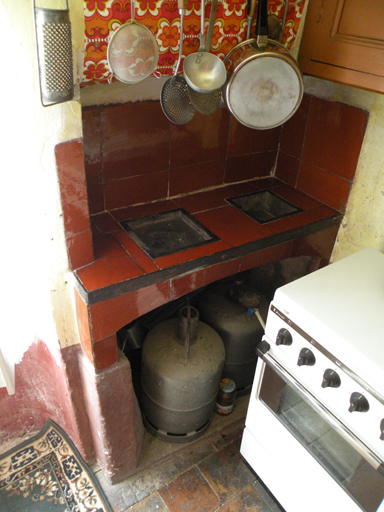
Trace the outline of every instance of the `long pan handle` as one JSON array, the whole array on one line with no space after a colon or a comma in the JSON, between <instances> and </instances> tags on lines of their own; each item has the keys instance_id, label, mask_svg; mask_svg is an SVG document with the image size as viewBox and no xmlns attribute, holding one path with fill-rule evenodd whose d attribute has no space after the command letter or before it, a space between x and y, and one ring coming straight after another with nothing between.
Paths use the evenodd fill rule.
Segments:
<instances>
[{"instance_id":1,"label":"long pan handle","mask_svg":"<svg viewBox=\"0 0 384 512\"><path fill-rule=\"evenodd\" d=\"M265 48L268 43L268 0L259 0L258 5L258 12L256 26L256 42L259 48Z\"/></svg>"},{"instance_id":2,"label":"long pan handle","mask_svg":"<svg viewBox=\"0 0 384 512\"><path fill-rule=\"evenodd\" d=\"M248 6L247 25L247 32L246 39L250 39L251 35L251 30L256 8L256 1L258 0L248 0Z\"/></svg>"},{"instance_id":3,"label":"long pan handle","mask_svg":"<svg viewBox=\"0 0 384 512\"><path fill-rule=\"evenodd\" d=\"M180 16L180 33L179 50L179 54L177 64L175 69L174 76L177 76L179 69L182 57L183 48L184 28L184 15L186 8L186 0L178 0L178 5Z\"/></svg>"},{"instance_id":4,"label":"long pan handle","mask_svg":"<svg viewBox=\"0 0 384 512\"><path fill-rule=\"evenodd\" d=\"M218 0L212 0L211 5L211 10L208 29L206 41L206 51L210 51L211 44L216 17L217 10Z\"/></svg>"}]
</instances>

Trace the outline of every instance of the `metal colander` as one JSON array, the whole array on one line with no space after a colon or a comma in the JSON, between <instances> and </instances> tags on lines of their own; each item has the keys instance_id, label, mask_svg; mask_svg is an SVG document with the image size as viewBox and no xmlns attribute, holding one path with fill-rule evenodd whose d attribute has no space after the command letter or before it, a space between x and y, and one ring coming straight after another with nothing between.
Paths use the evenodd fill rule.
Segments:
<instances>
[{"instance_id":1,"label":"metal colander","mask_svg":"<svg viewBox=\"0 0 384 512\"><path fill-rule=\"evenodd\" d=\"M37 45L39 72L41 99L43 106L47 106L71 100L74 94L71 25L69 19L69 10L58 10L36 7L34 9L35 15L36 37Z\"/></svg>"}]
</instances>

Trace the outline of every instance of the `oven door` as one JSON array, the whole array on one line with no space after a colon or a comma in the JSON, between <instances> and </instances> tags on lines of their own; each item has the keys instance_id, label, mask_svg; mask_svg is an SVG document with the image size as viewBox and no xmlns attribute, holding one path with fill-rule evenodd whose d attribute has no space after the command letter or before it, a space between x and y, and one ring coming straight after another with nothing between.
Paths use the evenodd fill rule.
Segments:
<instances>
[{"instance_id":1,"label":"oven door","mask_svg":"<svg viewBox=\"0 0 384 512\"><path fill-rule=\"evenodd\" d=\"M268 353L261 353L255 376L241 447L242 454L287 512L322 512L326 510L335 510L375 512L384 508L380 506L384 498L384 478L381 472L381 464L371 452L309 393Z\"/></svg>"}]
</instances>

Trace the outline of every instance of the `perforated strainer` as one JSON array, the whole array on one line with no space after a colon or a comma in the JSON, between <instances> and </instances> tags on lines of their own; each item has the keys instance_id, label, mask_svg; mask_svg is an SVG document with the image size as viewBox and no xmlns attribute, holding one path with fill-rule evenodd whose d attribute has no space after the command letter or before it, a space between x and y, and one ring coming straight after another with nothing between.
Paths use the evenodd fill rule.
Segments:
<instances>
[{"instance_id":1,"label":"perforated strainer","mask_svg":"<svg viewBox=\"0 0 384 512\"><path fill-rule=\"evenodd\" d=\"M107 54L108 63L111 71L116 78L121 82L131 84L136 83L146 78L156 69L159 58L159 50L152 32L145 26L135 21L135 0L131 1L131 22L120 27L114 32L108 45Z\"/></svg>"},{"instance_id":2,"label":"perforated strainer","mask_svg":"<svg viewBox=\"0 0 384 512\"><path fill-rule=\"evenodd\" d=\"M161 93L160 102L164 113L169 120L174 123L180 125L188 123L193 117L195 113L195 108L191 102L188 92L188 87L184 77L177 75L178 73L182 57L183 41L184 11L185 13L185 0L178 0L178 3L180 15L180 32L179 55L174 75L167 80L163 86Z\"/></svg>"}]
</instances>

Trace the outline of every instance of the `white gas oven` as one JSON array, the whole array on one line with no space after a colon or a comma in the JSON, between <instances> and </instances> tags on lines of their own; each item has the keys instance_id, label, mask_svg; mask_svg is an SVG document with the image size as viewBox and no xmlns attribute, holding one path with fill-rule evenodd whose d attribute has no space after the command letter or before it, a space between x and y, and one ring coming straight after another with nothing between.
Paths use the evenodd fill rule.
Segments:
<instances>
[{"instance_id":1,"label":"white gas oven","mask_svg":"<svg viewBox=\"0 0 384 512\"><path fill-rule=\"evenodd\" d=\"M257 349L259 357L241 445L241 453L287 512L322 512L329 509L338 512L369 512L384 511L384 433L384 255L370 247L278 289L270 306L264 336Z\"/></svg>"}]
</instances>

